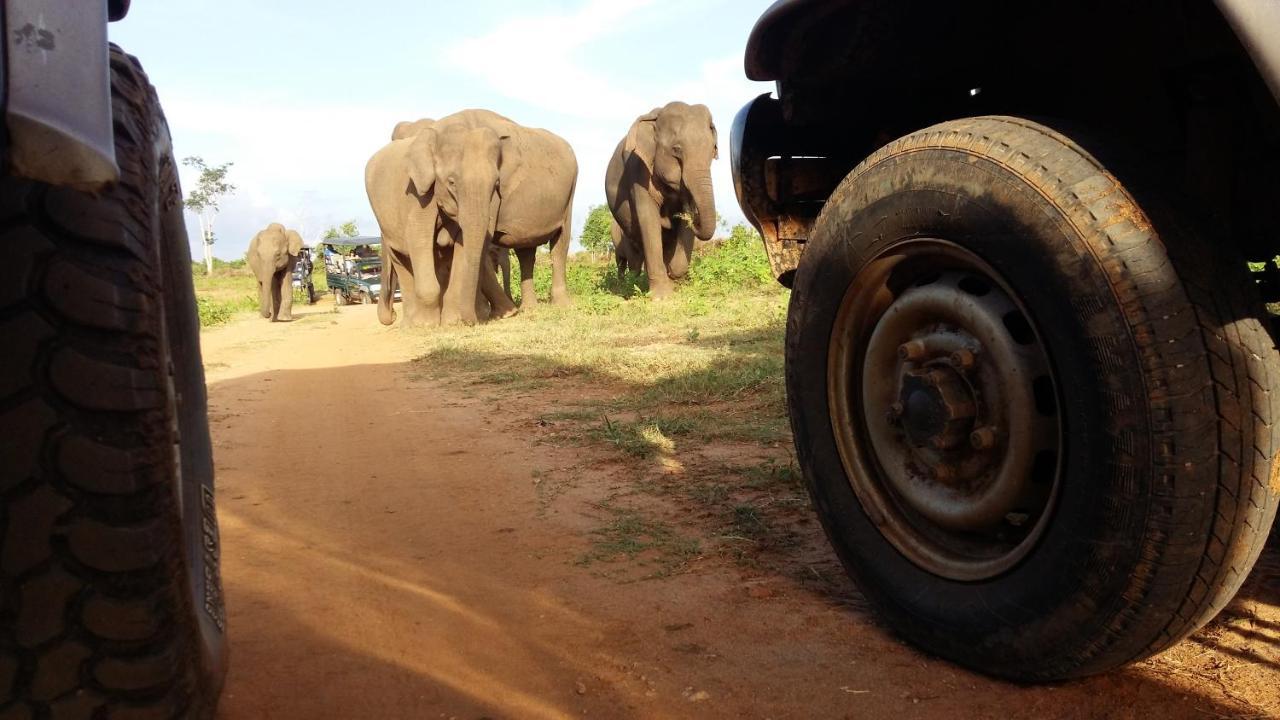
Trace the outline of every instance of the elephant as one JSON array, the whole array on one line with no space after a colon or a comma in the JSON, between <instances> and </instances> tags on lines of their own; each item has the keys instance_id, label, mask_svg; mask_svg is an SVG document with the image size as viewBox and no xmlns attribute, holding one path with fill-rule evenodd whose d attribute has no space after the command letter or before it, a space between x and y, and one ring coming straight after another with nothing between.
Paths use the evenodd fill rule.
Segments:
<instances>
[{"instance_id":1,"label":"elephant","mask_svg":"<svg viewBox=\"0 0 1280 720\"><path fill-rule=\"evenodd\" d=\"M292 272L299 258L303 242L301 236L296 231L287 229L279 223L271 223L268 227L256 234L251 240L247 254L247 261L257 280L261 315L274 321L292 321L292 303L293 299Z\"/></svg>"},{"instance_id":2,"label":"elephant","mask_svg":"<svg viewBox=\"0 0 1280 720\"><path fill-rule=\"evenodd\" d=\"M553 268L552 300L560 305L570 302L565 275L572 223L571 210L578 169L575 155L566 141L545 130L524 127L488 110L463 110L420 129L417 134L394 140L375 153L366 166L366 191L383 236L384 265L401 287L406 325L472 324L487 316L504 318L517 310L495 277L497 260L485 248L514 249L520 262L523 308L537 303L532 284L536 247L550 243ZM396 320L387 293L382 293L378 315L384 325Z\"/></svg>"},{"instance_id":3,"label":"elephant","mask_svg":"<svg viewBox=\"0 0 1280 720\"><path fill-rule=\"evenodd\" d=\"M393 130L391 139L392 141L415 136L424 129L433 125L435 121L428 118L424 118L416 121L402 121L398 123Z\"/></svg>"},{"instance_id":4,"label":"elephant","mask_svg":"<svg viewBox=\"0 0 1280 720\"><path fill-rule=\"evenodd\" d=\"M648 271L651 296L658 300L671 296L675 280L686 276L695 239L708 240L713 236L717 220L710 169L712 161L718 157L717 133L710 111L706 106L675 101L637 118L616 148L607 167L605 185L607 203L613 216L612 231L620 278L627 269ZM687 212L692 222L685 222L676 216Z\"/></svg>"}]
</instances>

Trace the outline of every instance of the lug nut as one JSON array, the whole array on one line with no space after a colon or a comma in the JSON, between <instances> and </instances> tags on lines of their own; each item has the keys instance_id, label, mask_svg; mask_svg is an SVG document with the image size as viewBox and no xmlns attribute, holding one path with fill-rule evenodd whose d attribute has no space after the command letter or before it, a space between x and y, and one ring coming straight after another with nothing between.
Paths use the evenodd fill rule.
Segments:
<instances>
[{"instance_id":1,"label":"lug nut","mask_svg":"<svg viewBox=\"0 0 1280 720\"><path fill-rule=\"evenodd\" d=\"M985 450L990 449L995 446L998 436L995 428L988 426L976 429L970 433L969 439L972 447L979 450Z\"/></svg>"},{"instance_id":2,"label":"lug nut","mask_svg":"<svg viewBox=\"0 0 1280 720\"><path fill-rule=\"evenodd\" d=\"M919 340L912 340L900 345L898 350L899 357L904 360L915 361L923 360L927 353L927 349L923 341Z\"/></svg>"},{"instance_id":3,"label":"lug nut","mask_svg":"<svg viewBox=\"0 0 1280 720\"><path fill-rule=\"evenodd\" d=\"M955 472L949 465L939 465L932 468L933 478L941 482L949 482L955 478Z\"/></svg>"},{"instance_id":4,"label":"lug nut","mask_svg":"<svg viewBox=\"0 0 1280 720\"><path fill-rule=\"evenodd\" d=\"M900 402L893 402L890 406L886 414L886 419L891 423L896 424L901 418L905 411L904 405Z\"/></svg>"},{"instance_id":5,"label":"lug nut","mask_svg":"<svg viewBox=\"0 0 1280 720\"><path fill-rule=\"evenodd\" d=\"M973 367L976 361L976 358L973 352L967 349L960 349L950 353L949 360L951 365L959 369L968 369Z\"/></svg>"}]
</instances>

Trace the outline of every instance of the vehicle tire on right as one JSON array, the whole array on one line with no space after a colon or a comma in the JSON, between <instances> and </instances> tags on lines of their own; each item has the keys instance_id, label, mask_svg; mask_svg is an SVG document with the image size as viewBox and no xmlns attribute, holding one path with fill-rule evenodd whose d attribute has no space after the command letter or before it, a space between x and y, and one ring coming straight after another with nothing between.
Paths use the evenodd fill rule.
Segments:
<instances>
[{"instance_id":1,"label":"vehicle tire on right","mask_svg":"<svg viewBox=\"0 0 1280 720\"><path fill-rule=\"evenodd\" d=\"M1024 681L1058 680L1104 671L1161 652L1206 623L1230 601L1264 546L1280 497L1276 470L1279 360L1242 261L1186 225L1157 194L1137 194L1074 140L1042 124L1010 117L980 117L943 123L891 142L853 169L824 205L796 274L787 322L786 375L788 405L798 458L827 535L854 581L897 632L925 649L986 673Z\"/></svg>"}]
</instances>

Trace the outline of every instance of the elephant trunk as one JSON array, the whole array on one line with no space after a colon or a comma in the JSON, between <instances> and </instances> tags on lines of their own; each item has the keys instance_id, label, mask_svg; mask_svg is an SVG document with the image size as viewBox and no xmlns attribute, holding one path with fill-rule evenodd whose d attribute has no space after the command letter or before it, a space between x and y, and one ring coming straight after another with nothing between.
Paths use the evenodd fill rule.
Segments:
<instances>
[{"instance_id":1,"label":"elephant trunk","mask_svg":"<svg viewBox=\"0 0 1280 720\"><path fill-rule=\"evenodd\" d=\"M477 192L459 207L458 223L461 234L460 242L454 242L449 293L452 297L453 308L445 310L449 320L457 320L465 324L474 324L478 322L476 306L480 274L490 226L488 194Z\"/></svg>"},{"instance_id":2,"label":"elephant trunk","mask_svg":"<svg viewBox=\"0 0 1280 720\"><path fill-rule=\"evenodd\" d=\"M709 168L706 172L699 172L686 180L686 185L689 190L691 201L690 211L693 216L693 230L696 237L701 240L710 240L714 233L717 222L715 203Z\"/></svg>"}]
</instances>

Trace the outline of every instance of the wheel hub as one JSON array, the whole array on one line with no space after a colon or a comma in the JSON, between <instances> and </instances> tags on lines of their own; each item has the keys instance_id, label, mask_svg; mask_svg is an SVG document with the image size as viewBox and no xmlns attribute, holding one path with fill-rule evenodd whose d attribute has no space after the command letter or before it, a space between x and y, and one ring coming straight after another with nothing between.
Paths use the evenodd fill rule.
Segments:
<instances>
[{"instance_id":1,"label":"wheel hub","mask_svg":"<svg viewBox=\"0 0 1280 720\"><path fill-rule=\"evenodd\" d=\"M1057 475L1059 433L1054 386L1046 354L1026 316L979 260L945 243L924 240L920 245L940 244L943 263L960 261L951 269L923 263L896 277L896 286L855 283L836 323L849 323L847 339L836 341L836 366L851 374L840 395L851 403L835 412L857 426L857 435L841 439L852 485L869 514L889 539L915 562L939 574L960 579L983 577L1008 567L1025 552L1049 504Z\"/></svg>"},{"instance_id":2,"label":"wheel hub","mask_svg":"<svg viewBox=\"0 0 1280 720\"><path fill-rule=\"evenodd\" d=\"M916 448L931 447L940 450L951 450L966 441L976 412L976 402L970 389L956 373L948 368L907 369L899 381L900 391L899 400L891 410L901 409L901 424L908 439Z\"/></svg>"}]
</instances>

